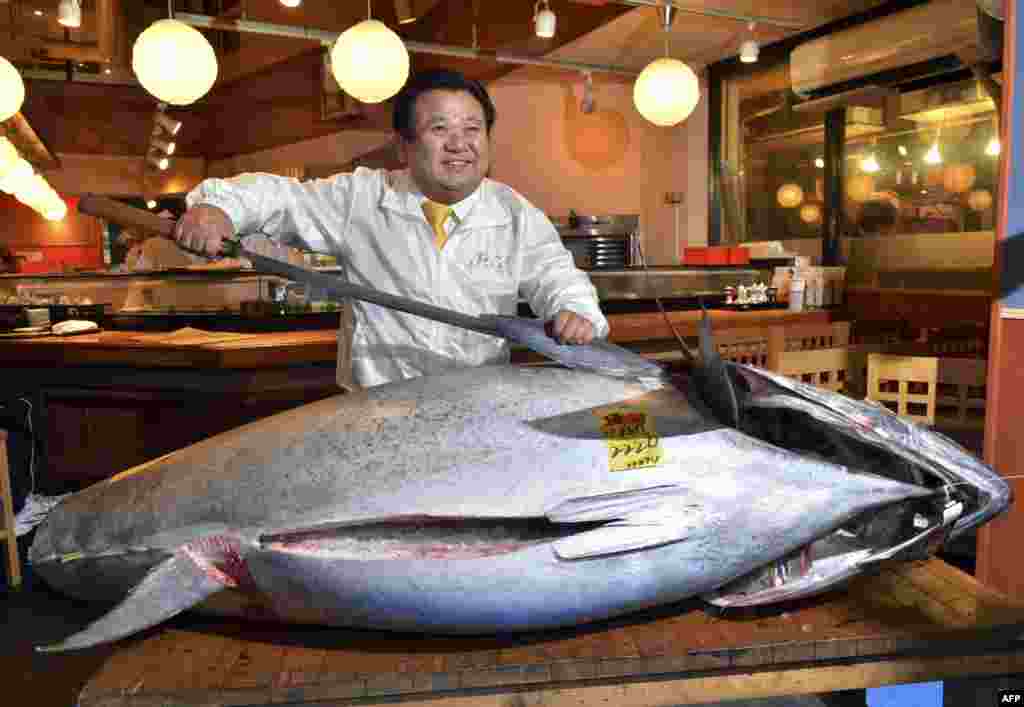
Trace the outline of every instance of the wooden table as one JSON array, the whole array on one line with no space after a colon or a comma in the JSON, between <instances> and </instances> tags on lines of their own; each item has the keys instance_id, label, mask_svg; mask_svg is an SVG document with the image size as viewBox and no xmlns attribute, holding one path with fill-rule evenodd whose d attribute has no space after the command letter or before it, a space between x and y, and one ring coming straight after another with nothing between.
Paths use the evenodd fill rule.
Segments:
<instances>
[{"instance_id":1,"label":"wooden table","mask_svg":"<svg viewBox=\"0 0 1024 707\"><path fill-rule=\"evenodd\" d=\"M173 332L106 331L67 337L51 336L0 339L0 364L26 364L34 366L128 366L134 368L173 368L236 369L275 368L314 363L334 363L337 350L337 330L313 330L289 332L259 333L214 332L191 328L184 328Z\"/></svg>"},{"instance_id":2,"label":"wooden table","mask_svg":"<svg viewBox=\"0 0 1024 707\"><path fill-rule=\"evenodd\" d=\"M522 636L469 638L429 637L325 628L252 624L185 616L142 637L125 640L87 683L79 700L80 707L153 707L165 705L330 705L400 703L436 707L482 707L614 705L624 707L647 707L778 695L818 693L895 683L1024 672L1024 646L1015 642L1024 626L1024 604L996 594L938 559L897 565L873 577L857 579L845 589L781 608L713 617L694 601L586 628Z\"/></svg>"}]
</instances>

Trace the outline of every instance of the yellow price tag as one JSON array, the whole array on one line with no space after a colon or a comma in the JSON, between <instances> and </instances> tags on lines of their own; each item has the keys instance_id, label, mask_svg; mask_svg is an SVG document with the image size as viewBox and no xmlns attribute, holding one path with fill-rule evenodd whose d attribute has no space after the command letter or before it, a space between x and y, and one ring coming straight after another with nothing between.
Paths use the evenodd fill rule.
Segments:
<instances>
[{"instance_id":1,"label":"yellow price tag","mask_svg":"<svg viewBox=\"0 0 1024 707\"><path fill-rule=\"evenodd\" d=\"M628 407L603 408L596 413L600 421L600 427L608 446L610 471L622 471L660 465L664 461L665 453L655 429L654 418L644 410Z\"/></svg>"}]
</instances>

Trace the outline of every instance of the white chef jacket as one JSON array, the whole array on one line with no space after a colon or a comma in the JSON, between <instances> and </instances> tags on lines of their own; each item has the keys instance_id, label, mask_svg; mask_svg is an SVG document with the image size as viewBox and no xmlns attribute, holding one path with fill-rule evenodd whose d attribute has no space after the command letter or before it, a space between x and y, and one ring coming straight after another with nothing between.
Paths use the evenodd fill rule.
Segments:
<instances>
[{"instance_id":1,"label":"white chef jacket","mask_svg":"<svg viewBox=\"0 0 1024 707\"><path fill-rule=\"evenodd\" d=\"M586 274L577 268L550 221L521 195L506 185L485 178L475 192L453 206L456 217L445 224L450 238L439 252L434 245L434 234L421 209L424 198L406 171L373 170L361 167L352 172L304 182L271 174L249 173L229 179L206 179L186 196L188 207L201 203L218 206L226 212L239 235L260 231L283 243L297 238L306 250L337 254L347 281L471 315L492 314L515 315L520 295L540 318L549 320L560 310L570 310L590 320L599 339L608 335L608 324L599 307L595 289ZM464 366L509 362L508 341L359 301L353 301L354 330L351 344L352 376L359 385L370 386ZM343 387L351 379L339 364L338 381Z\"/></svg>"}]
</instances>

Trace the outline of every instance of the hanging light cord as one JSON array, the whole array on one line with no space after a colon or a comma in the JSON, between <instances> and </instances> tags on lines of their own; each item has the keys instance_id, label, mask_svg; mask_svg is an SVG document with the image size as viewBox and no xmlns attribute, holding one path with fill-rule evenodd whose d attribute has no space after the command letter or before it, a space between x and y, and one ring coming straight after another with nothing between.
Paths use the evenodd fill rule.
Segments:
<instances>
[{"instance_id":1,"label":"hanging light cord","mask_svg":"<svg viewBox=\"0 0 1024 707\"><path fill-rule=\"evenodd\" d=\"M367 6L368 20L372 20L372 0L367 0Z\"/></svg>"}]
</instances>

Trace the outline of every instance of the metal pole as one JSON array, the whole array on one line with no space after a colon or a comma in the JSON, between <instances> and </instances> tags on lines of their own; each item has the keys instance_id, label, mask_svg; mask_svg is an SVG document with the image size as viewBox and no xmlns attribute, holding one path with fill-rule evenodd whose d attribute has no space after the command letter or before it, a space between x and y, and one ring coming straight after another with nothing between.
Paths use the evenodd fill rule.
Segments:
<instances>
[{"instance_id":1,"label":"metal pole","mask_svg":"<svg viewBox=\"0 0 1024 707\"><path fill-rule=\"evenodd\" d=\"M671 0L671 5L679 12L730 19L746 23L754 22L781 27L797 29L805 27L806 23L801 21L761 16L749 15L723 10L711 8L694 8L683 6ZM619 4L631 6L646 6L660 8L665 5L665 0L613 0Z\"/></svg>"},{"instance_id":2,"label":"metal pole","mask_svg":"<svg viewBox=\"0 0 1024 707\"><path fill-rule=\"evenodd\" d=\"M633 77L639 76L639 71L613 65L592 64L483 51L473 48L405 40L404 44L410 52L494 61L498 63L504 63L541 66L556 69L614 74ZM341 33L298 26L281 25L247 20L223 19L211 16L177 12L176 19L193 27L312 40L327 45L333 44Z\"/></svg>"}]
</instances>

